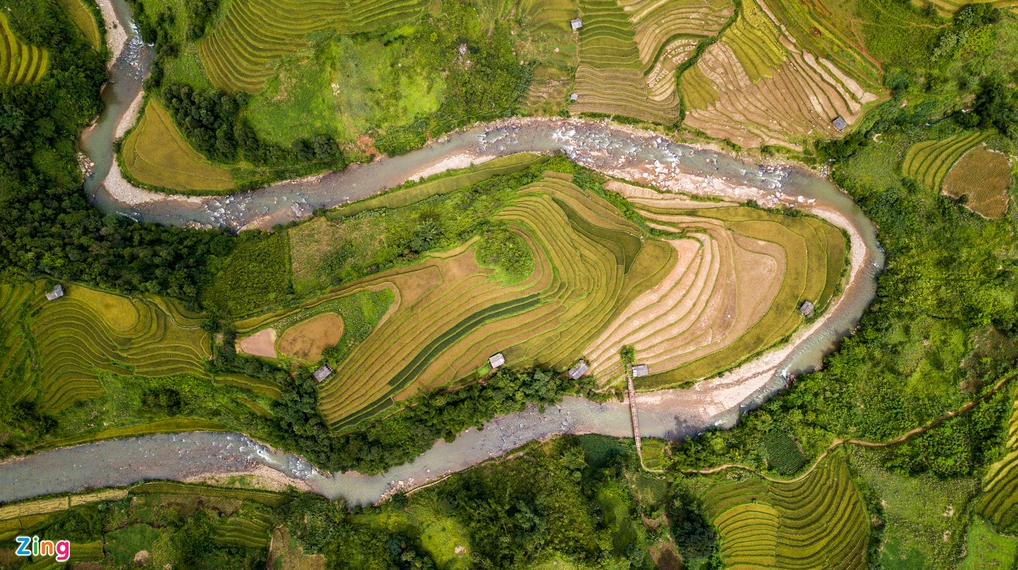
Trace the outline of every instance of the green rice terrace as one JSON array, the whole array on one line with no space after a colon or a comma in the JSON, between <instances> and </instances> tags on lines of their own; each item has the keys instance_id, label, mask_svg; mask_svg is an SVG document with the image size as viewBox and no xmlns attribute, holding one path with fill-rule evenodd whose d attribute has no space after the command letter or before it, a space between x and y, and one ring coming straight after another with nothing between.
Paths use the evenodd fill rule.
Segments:
<instances>
[{"instance_id":1,"label":"green rice terrace","mask_svg":"<svg viewBox=\"0 0 1018 570\"><path fill-rule=\"evenodd\" d=\"M10 26L7 15L0 13L0 85L14 85L38 82L46 73L49 61L49 55L48 51L37 46L27 44L20 41Z\"/></svg>"},{"instance_id":2,"label":"green rice terrace","mask_svg":"<svg viewBox=\"0 0 1018 570\"><path fill-rule=\"evenodd\" d=\"M1018 526L1018 471L1018 405L1016 405L1009 423L1004 456L989 467L983 481L984 494L981 498L977 508L980 515L993 522L997 528L1006 533L1012 533Z\"/></svg>"},{"instance_id":3,"label":"green rice terrace","mask_svg":"<svg viewBox=\"0 0 1018 570\"><path fill-rule=\"evenodd\" d=\"M843 457L834 456L804 476L792 481L765 480L753 477L737 483L721 483L707 491L702 499L708 514L719 533L721 542L721 557L727 567L736 570L755 568L825 568L858 569L867 568L867 553L869 533L866 505L852 480L849 468Z\"/></svg>"}]
</instances>

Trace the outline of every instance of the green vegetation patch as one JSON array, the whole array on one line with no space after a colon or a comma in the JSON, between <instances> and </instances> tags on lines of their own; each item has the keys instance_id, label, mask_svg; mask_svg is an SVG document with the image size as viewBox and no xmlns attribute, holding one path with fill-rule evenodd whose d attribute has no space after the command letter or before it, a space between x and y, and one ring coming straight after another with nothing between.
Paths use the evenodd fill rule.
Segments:
<instances>
[{"instance_id":1,"label":"green vegetation patch","mask_svg":"<svg viewBox=\"0 0 1018 570\"><path fill-rule=\"evenodd\" d=\"M882 534L884 548L879 559L886 567L903 569L917 567L938 568L951 566L956 558L959 542L964 540L967 504L978 491L978 482L972 479L940 480L930 475L908 476L881 468L878 457L871 451L855 449L852 453L854 467L880 502L884 527Z\"/></svg>"},{"instance_id":2,"label":"green vegetation patch","mask_svg":"<svg viewBox=\"0 0 1018 570\"><path fill-rule=\"evenodd\" d=\"M213 264L219 267L211 286L202 292L202 300L205 305L213 307L225 315L241 317L276 306L282 305L292 294L290 275L290 247L287 232L279 232L269 235L254 232L246 235L229 256L217 259Z\"/></svg>"},{"instance_id":3,"label":"green vegetation patch","mask_svg":"<svg viewBox=\"0 0 1018 570\"><path fill-rule=\"evenodd\" d=\"M1018 559L1018 538L1003 535L998 533L984 520L980 517L974 517L970 525L966 541L965 556L958 566L958 570L978 570L990 568L1011 568Z\"/></svg>"},{"instance_id":4,"label":"green vegetation patch","mask_svg":"<svg viewBox=\"0 0 1018 570\"><path fill-rule=\"evenodd\" d=\"M806 464L807 460L797 442L784 432L775 429L768 432L763 439L768 466L778 473L787 476L799 472Z\"/></svg>"}]
</instances>

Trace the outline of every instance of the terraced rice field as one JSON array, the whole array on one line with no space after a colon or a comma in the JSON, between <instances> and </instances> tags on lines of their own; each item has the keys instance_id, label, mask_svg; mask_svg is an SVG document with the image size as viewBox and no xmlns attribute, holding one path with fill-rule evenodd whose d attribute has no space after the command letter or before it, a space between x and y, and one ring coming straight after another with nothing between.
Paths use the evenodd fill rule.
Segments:
<instances>
[{"instance_id":1,"label":"terraced rice field","mask_svg":"<svg viewBox=\"0 0 1018 570\"><path fill-rule=\"evenodd\" d=\"M961 133L945 139L937 139L920 142L913 145L907 150L905 158L902 164L902 174L915 180L926 189L936 192L940 191L944 179L951 167L967 152L988 137L990 133L980 132Z\"/></svg>"},{"instance_id":2,"label":"terraced rice field","mask_svg":"<svg viewBox=\"0 0 1018 570\"><path fill-rule=\"evenodd\" d=\"M49 60L49 53L46 49L26 44L20 41L11 29L9 22L5 13L0 13L0 84L14 85L38 82L43 76L48 68Z\"/></svg>"},{"instance_id":3,"label":"terraced rice field","mask_svg":"<svg viewBox=\"0 0 1018 570\"><path fill-rule=\"evenodd\" d=\"M987 218L998 219L1006 214L1008 206L1008 189L1011 183L1011 164L1009 158L1003 153L977 146L965 153L949 170L942 183L942 192L956 198L967 196L966 207Z\"/></svg>"},{"instance_id":4,"label":"terraced rice field","mask_svg":"<svg viewBox=\"0 0 1018 570\"><path fill-rule=\"evenodd\" d=\"M495 216L521 238L535 255L535 271L521 283L506 284L476 261L472 241L456 249L426 257L422 262L361 280L330 294L335 299L361 291L389 291L395 301L375 327L354 347L319 390L322 413L335 430L345 430L392 407L397 400L487 372L487 357L502 351L511 367L542 365L563 370L585 355L601 380L610 381L621 373L619 350L624 343L636 344L638 359L651 365L652 375L640 384L644 388L681 384L722 370L781 340L803 321L796 306L807 298L823 311L841 278L845 260L845 239L838 230L810 217L788 217L743 207L668 210L667 200L658 200L659 215L636 202L659 227L676 234L673 239L656 239L625 218L610 204L573 184L570 175L546 171L543 179L520 190ZM272 326L284 331L295 317L274 315L237 323L242 335ZM660 195L644 189L646 202Z\"/></svg>"},{"instance_id":5,"label":"terraced rice field","mask_svg":"<svg viewBox=\"0 0 1018 570\"><path fill-rule=\"evenodd\" d=\"M6 395L13 402L18 402L24 399L32 399L35 394L31 369L35 361L31 347L31 334L21 325L26 315L36 304L40 293L34 284L1 284L0 289L0 378L9 383L4 385L10 392Z\"/></svg>"},{"instance_id":6,"label":"terraced rice field","mask_svg":"<svg viewBox=\"0 0 1018 570\"><path fill-rule=\"evenodd\" d=\"M840 65L831 59L836 52L857 62L866 61L848 42L842 42L839 48L834 37L828 42L803 42L795 33L799 28L789 28L760 0L746 0L734 24L721 33L720 41L710 45L692 68L680 77L680 87L686 111L686 125L715 138L727 139L740 146L781 145L799 149L803 141L811 137L837 137L840 133L831 123L839 115L850 125L860 117L866 104L879 99L879 81L874 82L872 64Z\"/></svg>"},{"instance_id":7,"label":"terraced rice field","mask_svg":"<svg viewBox=\"0 0 1018 570\"><path fill-rule=\"evenodd\" d=\"M147 186L185 192L220 192L234 188L234 179L230 170L214 165L199 154L187 143L169 115L155 99L149 99L139 122L123 142L122 157L125 172L132 178Z\"/></svg>"},{"instance_id":8,"label":"terraced rice field","mask_svg":"<svg viewBox=\"0 0 1018 570\"><path fill-rule=\"evenodd\" d=\"M733 570L764 569L866 569L869 532L867 512L860 493L853 483L845 460L839 455L828 459L805 477L791 482L776 482L753 479L733 484L722 484L708 491L703 498L709 516L721 535L721 556L727 567Z\"/></svg>"},{"instance_id":9,"label":"terraced rice field","mask_svg":"<svg viewBox=\"0 0 1018 570\"><path fill-rule=\"evenodd\" d=\"M205 375L203 365L210 355L208 333L200 329L201 320L195 316L187 314L169 300L130 298L98 291L79 286L67 286L65 297L49 302L34 297L30 330L38 350L38 385L45 409L55 412L82 400L104 396L105 392L98 379L98 371L105 371L119 374L158 377L187 373Z\"/></svg>"},{"instance_id":10,"label":"terraced rice field","mask_svg":"<svg viewBox=\"0 0 1018 570\"><path fill-rule=\"evenodd\" d=\"M635 347L637 361L648 364L652 375L637 379L637 387L647 389L686 383L724 370L783 340L803 321L797 307L804 301L811 301L821 312L828 306L841 280L845 265L846 241L840 230L812 217L787 217L746 207L718 207L692 210L682 196L662 194L617 182L612 188L626 196L654 226L673 231L685 231L688 238L672 242L680 258L663 282L639 297L583 352L591 363L591 372L610 379L621 375L617 355L624 345Z\"/></svg>"},{"instance_id":11,"label":"terraced rice field","mask_svg":"<svg viewBox=\"0 0 1018 570\"><path fill-rule=\"evenodd\" d=\"M1018 530L1018 401L1016 401L1010 421L1008 437L1004 457L990 466L983 479L983 494L977 506L977 512L988 520L994 523L1001 532L1011 534Z\"/></svg>"},{"instance_id":12,"label":"terraced rice field","mask_svg":"<svg viewBox=\"0 0 1018 570\"><path fill-rule=\"evenodd\" d=\"M0 540L8 541L24 531L58 513L63 512L75 507L103 502L123 499L129 492L125 489L108 489L100 491L76 495L34 500L11 504L0 507Z\"/></svg>"},{"instance_id":13,"label":"terraced rice field","mask_svg":"<svg viewBox=\"0 0 1018 570\"><path fill-rule=\"evenodd\" d=\"M780 22L783 33L799 49L810 52L820 58L828 60L838 69L852 77L863 89L872 93L880 93L883 74L880 62L868 53L856 19L852 15L853 5L827 0L765 0L762 6Z\"/></svg>"},{"instance_id":14,"label":"terraced rice field","mask_svg":"<svg viewBox=\"0 0 1018 570\"><path fill-rule=\"evenodd\" d=\"M102 45L102 37L100 33L98 24L92 11L85 3L86 0L57 0L75 25L81 31L85 38L94 49L99 50Z\"/></svg>"},{"instance_id":15,"label":"terraced rice field","mask_svg":"<svg viewBox=\"0 0 1018 570\"><path fill-rule=\"evenodd\" d=\"M245 515L238 514L231 517L224 523L218 526L213 539L217 544L247 548L263 549L268 547L272 526L272 517L270 513L263 511L260 511Z\"/></svg>"},{"instance_id":16,"label":"terraced rice field","mask_svg":"<svg viewBox=\"0 0 1018 570\"><path fill-rule=\"evenodd\" d=\"M341 430L389 408L394 402L424 389L442 386L484 369L489 356L502 350L510 365L524 367L539 363L562 368L572 364L582 349L622 306L663 276L675 261L675 251L662 241L641 241L639 228L619 216L607 203L588 195L567 180L551 176L526 187L495 218L507 222L535 253L536 269L526 281L510 287L494 279L494 270L478 266L471 243L408 268L395 270L367 280L367 285L391 287L397 298L394 310L363 343L355 348L339 370L321 389L321 408L328 422Z\"/></svg>"},{"instance_id":17,"label":"terraced rice field","mask_svg":"<svg viewBox=\"0 0 1018 570\"><path fill-rule=\"evenodd\" d=\"M726 0L699 0L663 3L646 0L592 0L580 2L579 7L583 26L580 31L579 63L576 73L575 91L579 100L569 108L576 113L590 112L625 116L666 124L675 123L679 117L679 99L677 87L677 69L690 58L701 41L718 33L734 11L734 5Z\"/></svg>"},{"instance_id":18,"label":"terraced rice field","mask_svg":"<svg viewBox=\"0 0 1018 570\"><path fill-rule=\"evenodd\" d=\"M311 1L291 0L240 0L229 4L225 14L199 46L200 59L213 85L225 91L256 93L263 89L265 80L273 74L273 63L281 57L297 52L308 45L307 38L311 33L332 29L347 34L361 33L408 21L422 13L429 3L422 0L358 0L341 3L318 0Z\"/></svg>"}]
</instances>

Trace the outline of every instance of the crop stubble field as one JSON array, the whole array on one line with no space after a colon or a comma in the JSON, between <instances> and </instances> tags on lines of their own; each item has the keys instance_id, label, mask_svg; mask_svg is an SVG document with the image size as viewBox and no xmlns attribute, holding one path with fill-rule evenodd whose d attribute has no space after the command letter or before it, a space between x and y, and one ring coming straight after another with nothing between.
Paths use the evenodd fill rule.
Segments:
<instances>
[{"instance_id":1,"label":"crop stubble field","mask_svg":"<svg viewBox=\"0 0 1018 570\"><path fill-rule=\"evenodd\" d=\"M942 183L942 192L955 198L966 197L965 206L984 217L998 219L1006 214L1009 200L1008 189L1011 183L1011 164L1009 158L1001 152L989 150L982 146L978 146L966 152L949 170Z\"/></svg>"},{"instance_id":2,"label":"crop stubble field","mask_svg":"<svg viewBox=\"0 0 1018 570\"><path fill-rule=\"evenodd\" d=\"M841 231L813 217L784 215L732 204L721 207L614 182L651 226L663 230L663 237L654 237L593 191L575 185L570 174L548 171L537 181L523 187L494 214L493 222L506 224L534 255L534 270L521 281L506 281L498 272L478 263L475 240L424 257L418 262L355 281L338 288L301 309L255 317L238 323L238 332L246 337L272 328L284 336L296 325L307 326L330 305L358 295L388 293L394 301L341 358L327 358L337 372L320 387L320 408L333 429L343 431L392 408L396 402L422 391L449 385L487 372L487 357L502 351L511 367L545 366L563 370L584 356L602 383L619 381L622 371L619 352L623 345L634 345L638 361L649 364L652 375L637 382L641 390L681 385L721 372L784 340L804 320L797 307L806 299L825 310L843 277L847 245ZM359 208L334 222L315 221L315 258L303 259L291 240L295 263L308 272L340 239L334 228L395 210ZM412 196L420 201L470 188L471 177L437 186L433 183ZM414 206L412 199L392 202L399 192L375 205L391 204L397 209ZM290 237L309 244L298 227Z\"/></svg>"}]
</instances>

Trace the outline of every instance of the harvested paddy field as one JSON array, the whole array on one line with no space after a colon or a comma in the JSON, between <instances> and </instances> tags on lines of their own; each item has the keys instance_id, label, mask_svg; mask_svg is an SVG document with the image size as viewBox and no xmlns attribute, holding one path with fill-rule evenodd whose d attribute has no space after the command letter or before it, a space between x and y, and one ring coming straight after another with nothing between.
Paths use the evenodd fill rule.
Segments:
<instances>
[{"instance_id":1,"label":"harvested paddy field","mask_svg":"<svg viewBox=\"0 0 1018 570\"><path fill-rule=\"evenodd\" d=\"M860 117L868 104L883 98L878 64L864 56L864 46L830 10L805 10L796 3L777 0L765 3L751 0L743 3L737 17L702 54L680 77L680 88L686 111L685 124L714 138L727 139L740 146L778 145L800 148L800 141L813 137L838 137L840 130L833 123L838 116L850 126Z\"/></svg>"},{"instance_id":2,"label":"harvested paddy field","mask_svg":"<svg viewBox=\"0 0 1018 570\"><path fill-rule=\"evenodd\" d=\"M727 567L737 570L746 569L836 568L847 569L867 568L867 553L870 529L866 506L852 479L847 463L842 456L836 455L826 460L807 475L791 481L777 481L751 478L738 483L721 483L707 491L703 498L707 511L721 538L721 556Z\"/></svg>"},{"instance_id":3,"label":"harvested paddy field","mask_svg":"<svg viewBox=\"0 0 1018 570\"><path fill-rule=\"evenodd\" d=\"M648 364L651 374L638 382L642 390L678 386L721 372L786 339L805 319L798 309L803 300L811 302L819 313L826 309L842 280L847 244L841 231L815 217L787 215L730 204L696 202L682 196L612 183L612 189L633 188L630 199L642 224L629 220L594 188L580 188L570 174L547 171L538 179L498 198L492 222L506 228L533 257L532 269L515 280L479 261L483 240L472 239L454 248L426 255L418 262L351 282L299 310L258 317L237 323L241 335L274 329L283 331L327 311L330 302L359 306L353 296L389 294L393 302L376 319L362 319L364 331L357 342L341 342L342 356L328 348L321 353L337 372L320 386L320 406L327 421L337 431L347 430L419 392L478 378L490 371L488 356L501 352L511 368L542 366L563 370L585 357L601 383L620 381L623 371L619 354L623 345L635 346L637 362ZM425 215L439 207L434 191L419 195L425 206L401 201L392 209L345 212L306 224L322 242L314 244L316 260L329 260L332 248L347 251L341 229L385 220L398 226L420 217L400 215L402 208L422 208ZM381 237L376 247L385 251L385 229L367 233ZM444 188L445 192L470 192L467 179L458 190ZM311 259L299 261L310 272ZM337 311L349 329L349 317ZM285 332L276 346L282 351Z\"/></svg>"},{"instance_id":4,"label":"harvested paddy field","mask_svg":"<svg viewBox=\"0 0 1018 570\"><path fill-rule=\"evenodd\" d=\"M220 192L234 188L234 179L230 170L214 165L199 154L187 143L169 115L155 99L149 99L138 124L123 141L122 158L125 173L139 182L153 187L184 192Z\"/></svg>"},{"instance_id":5,"label":"harvested paddy field","mask_svg":"<svg viewBox=\"0 0 1018 570\"><path fill-rule=\"evenodd\" d=\"M1006 215L1008 204L1008 189L1011 183L1011 163L1007 156L1000 152L986 149L985 146L977 146L964 154L950 169L944 178L942 185L942 192L955 198L966 197L965 207L987 218L998 219Z\"/></svg>"},{"instance_id":6,"label":"harvested paddy field","mask_svg":"<svg viewBox=\"0 0 1018 570\"><path fill-rule=\"evenodd\" d=\"M275 358L277 355L275 347L277 336L275 329L269 328L238 340L238 348L245 354L270 358Z\"/></svg>"},{"instance_id":7,"label":"harvested paddy field","mask_svg":"<svg viewBox=\"0 0 1018 570\"><path fill-rule=\"evenodd\" d=\"M38 82L46 72L49 64L49 53L46 49L24 43L18 39L12 30L6 14L0 12L0 84L7 85L14 85Z\"/></svg>"},{"instance_id":8,"label":"harvested paddy field","mask_svg":"<svg viewBox=\"0 0 1018 570\"><path fill-rule=\"evenodd\" d=\"M329 312L318 315L291 327L284 331L278 342L279 352L284 355L311 363L315 363L321 360L323 351L336 345L342 337L343 329L343 322L342 317L335 313Z\"/></svg>"},{"instance_id":9,"label":"harvested paddy field","mask_svg":"<svg viewBox=\"0 0 1018 570\"><path fill-rule=\"evenodd\" d=\"M846 240L840 230L814 217L787 217L745 207L696 208L680 195L656 194L635 186L617 184L612 187L626 196L654 228L685 232L687 239L675 244L680 260L670 274L658 285L634 301L585 352L593 372L612 377L620 373L616 356L623 346L634 346L638 360L650 366L651 375L637 380L637 386L645 389L673 386L716 374L741 362L788 337L804 319L798 308L806 300L820 313L827 308L841 283L846 259Z\"/></svg>"}]
</instances>

